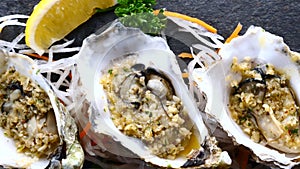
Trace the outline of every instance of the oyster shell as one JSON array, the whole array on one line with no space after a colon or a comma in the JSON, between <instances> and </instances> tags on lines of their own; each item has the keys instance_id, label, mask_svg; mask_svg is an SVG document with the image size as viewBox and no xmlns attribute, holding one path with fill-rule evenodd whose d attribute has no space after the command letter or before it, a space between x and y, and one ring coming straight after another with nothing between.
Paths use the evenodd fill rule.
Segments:
<instances>
[{"instance_id":1,"label":"oyster shell","mask_svg":"<svg viewBox=\"0 0 300 169\"><path fill-rule=\"evenodd\" d=\"M34 61L28 57L20 54L6 52L1 50L0 53L0 72L1 80L4 80L1 85L1 115L0 140L0 166L11 168L54 168L81 168L83 164L84 156L82 148L77 139L77 130L74 119L68 113L65 108L54 95L50 85L39 72L38 67ZM13 128L7 128L12 125L17 125ZM36 101L38 94L40 98Z\"/></svg>"},{"instance_id":2,"label":"oyster shell","mask_svg":"<svg viewBox=\"0 0 300 169\"><path fill-rule=\"evenodd\" d=\"M175 56L169 48L166 42L162 38L145 35L140 30L132 28L125 28L122 24L115 22L109 28L99 35L93 34L85 40L82 48L78 55L78 68L83 88L91 105L88 114L90 123L92 127L88 133L89 137L100 146L103 150L119 156L131 158L139 158L144 160L157 166L175 168L192 166L205 167L217 166L221 164L230 164L231 162L227 152L223 152L217 147L214 138L209 136L209 132L203 122L201 115L186 86L181 78L181 73ZM152 124L163 123L167 124L173 121L166 121L176 116L178 121L183 122L174 124L175 127L161 132L171 136L166 139L165 146L160 146L158 152L172 144L166 142L181 142L173 145L174 149L181 146L180 143L189 144L189 146L183 146L184 153L163 155L165 151L156 153L155 144L147 144L155 139L153 128L152 132L147 132L147 125L143 129L143 118L138 120L137 116L144 116L146 119L144 123L148 123L153 118ZM182 104L177 113L172 114L168 111L169 107L166 103L170 103L169 98L174 98ZM181 130L188 131L188 136L181 138L172 134ZM153 112L147 111L150 106L161 110L156 112L156 109ZM139 110L132 116L128 115L128 111ZM117 118L128 120L124 126L118 123L124 123ZM115 110L122 106L123 115ZM90 149L86 151L93 155L94 151ZM148 107L146 107L145 100L149 101ZM140 135L132 134L136 132L142 133ZM189 137L195 141L189 141ZM149 98L145 99L148 94ZM161 141L159 138L157 142Z\"/></svg>"},{"instance_id":3,"label":"oyster shell","mask_svg":"<svg viewBox=\"0 0 300 169\"><path fill-rule=\"evenodd\" d=\"M299 99L300 89L298 85L300 81L300 75L297 67L295 63L291 58L296 55L295 52L291 52L287 45L284 43L282 38L265 31L263 28L251 26L245 34L233 40L229 44L225 44L218 54L223 58L206 68L195 69L193 76L198 86L205 94L207 98L207 103L205 111L216 119L227 134L238 144L244 145L252 151L257 160L270 165L274 165L285 168L291 168L299 163L300 156L298 140L299 140ZM242 112L245 116L239 116ZM284 109L287 107L291 109Z\"/></svg>"}]
</instances>

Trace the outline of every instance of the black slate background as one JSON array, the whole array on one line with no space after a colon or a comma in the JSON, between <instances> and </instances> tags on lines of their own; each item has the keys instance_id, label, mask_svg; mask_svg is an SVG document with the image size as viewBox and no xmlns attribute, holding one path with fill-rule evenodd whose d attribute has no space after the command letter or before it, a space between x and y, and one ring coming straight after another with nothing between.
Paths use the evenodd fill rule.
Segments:
<instances>
[{"instance_id":1,"label":"black slate background","mask_svg":"<svg viewBox=\"0 0 300 169\"><path fill-rule=\"evenodd\" d=\"M266 30L277 35L284 37L284 41L289 45L292 50L300 52L300 43L299 45L300 33L299 23L300 21L300 0L230 0L158 0L158 4L154 8L165 8L168 10L182 13L194 17L198 18L217 28L219 34L226 38L229 36L239 22L244 26L242 32L243 34L250 25L262 26ZM109 12L96 14L88 21L80 26L66 37L69 39L75 39L74 47L75 46L81 45L83 39L100 28L107 23L115 19L116 17L112 11ZM3 16L13 14L24 14L29 15L39 0L0 0L0 17ZM20 32L25 29L18 27L10 27L4 29L0 35L0 39L11 40ZM87 162L84 167L87 168L99 168ZM254 168L267 168L261 165L260 165ZM172 49L176 51L176 41ZM112 169L116 167L108 167ZM106 169L109 164L105 166Z\"/></svg>"},{"instance_id":2,"label":"black slate background","mask_svg":"<svg viewBox=\"0 0 300 169\"><path fill-rule=\"evenodd\" d=\"M183 13L193 17L196 17L204 21L218 29L218 33L227 38L239 22L244 26L242 33L251 25L255 25L263 27L266 30L277 35L284 37L285 42L289 45L292 50L300 52L300 46L299 42L300 36L300 30L299 26L300 18L300 0L250 0L252 1L244 0L158 0L157 8L165 8L168 10ZM76 38L76 45L80 45L84 38L98 29L103 25L115 19L113 12L106 13L97 14L66 37L69 38ZM0 0L0 16L12 14L25 14L29 15L33 9L34 5L40 1L38 0ZM4 29L3 33L0 34L0 39L11 39L16 31L17 30L11 28L9 29Z\"/></svg>"},{"instance_id":3,"label":"black slate background","mask_svg":"<svg viewBox=\"0 0 300 169\"><path fill-rule=\"evenodd\" d=\"M252 1L244 0L187 0L183 1L175 0L170 0L166 1L159 1L158 7L164 7L171 11L175 11L187 14L190 16L196 17L210 24L218 29L218 33L224 37L228 37L239 21L243 26L243 32L251 25L262 26L265 30L283 37L285 41L293 51L300 51L300 46L299 42L300 38L300 30L299 26L300 20L300 0L250 0Z\"/></svg>"}]
</instances>

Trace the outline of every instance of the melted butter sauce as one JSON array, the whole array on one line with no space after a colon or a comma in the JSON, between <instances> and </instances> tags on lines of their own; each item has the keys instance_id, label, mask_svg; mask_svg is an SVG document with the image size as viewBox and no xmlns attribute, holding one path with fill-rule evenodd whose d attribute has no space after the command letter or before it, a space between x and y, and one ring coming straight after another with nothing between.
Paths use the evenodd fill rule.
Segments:
<instances>
[{"instance_id":1,"label":"melted butter sauce","mask_svg":"<svg viewBox=\"0 0 300 169\"><path fill-rule=\"evenodd\" d=\"M195 131L192 131L192 133L189 140L187 140L185 144L186 144L185 149L178 154L177 156L180 157L187 157L185 156L189 155L192 150L196 150L200 149L201 145L200 147L200 143L196 135Z\"/></svg>"}]
</instances>

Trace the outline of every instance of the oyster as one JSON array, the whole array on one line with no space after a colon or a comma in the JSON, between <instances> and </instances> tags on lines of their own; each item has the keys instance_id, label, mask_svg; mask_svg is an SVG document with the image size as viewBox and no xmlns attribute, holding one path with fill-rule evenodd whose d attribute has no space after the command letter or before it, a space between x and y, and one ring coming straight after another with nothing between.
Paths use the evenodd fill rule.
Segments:
<instances>
[{"instance_id":1,"label":"oyster","mask_svg":"<svg viewBox=\"0 0 300 169\"><path fill-rule=\"evenodd\" d=\"M295 52L291 52L287 45L284 43L282 38L265 31L261 28L252 26L248 30L244 35L234 39L230 43L225 45L218 53L223 58L206 68L195 69L193 76L196 82L207 98L206 112L214 117L220 124L223 129L237 144L241 144L249 148L258 160L268 164L286 168L291 168L299 163L300 156L299 109L299 99L300 89L298 85L300 81L300 75L296 63L292 60L292 56L296 55Z\"/></svg>"},{"instance_id":2,"label":"oyster","mask_svg":"<svg viewBox=\"0 0 300 169\"><path fill-rule=\"evenodd\" d=\"M38 67L35 62L26 56L14 53L10 53L0 50L0 82L1 80L0 95L1 110L0 119L0 166L11 168L44 168L48 167L63 168L81 168L84 160L83 151L77 139L77 131L74 119L68 113L64 107L54 95L50 85L39 72Z\"/></svg>"},{"instance_id":3,"label":"oyster","mask_svg":"<svg viewBox=\"0 0 300 169\"><path fill-rule=\"evenodd\" d=\"M175 56L171 51L165 41L159 37L151 37L142 33L139 29L127 28L115 21L109 28L99 35L93 34L85 40L82 48L78 55L78 68L83 88L91 105L88 114L91 125L92 126L88 134L91 139L101 147L103 151L107 151L118 156L132 158L139 158L145 161L161 167L171 167L175 168L193 166L206 167L217 166L221 164L230 164L231 161L227 153L216 146L216 142L213 137L210 137L209 132L202 119L201 115L186 86L181 78L181 73ZM94 151L90 149L86 151L93 155Z\"/></svg>"}]
</instances>

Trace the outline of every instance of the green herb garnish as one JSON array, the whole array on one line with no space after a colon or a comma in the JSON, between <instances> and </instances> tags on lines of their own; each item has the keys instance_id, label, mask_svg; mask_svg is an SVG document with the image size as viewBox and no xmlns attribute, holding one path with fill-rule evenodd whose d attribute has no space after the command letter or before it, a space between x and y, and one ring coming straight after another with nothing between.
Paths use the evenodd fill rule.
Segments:
<instances>
[{"instance_id":1,"label":"green herb garnish","mask_svg":"<svg viewBox=\"0 0 300 169\"><path fill-rule=\"evenodd\" d=\"M156 5L156 0L118 0L118 2L119 6L115 9L115 14L119 17L124 17L128 15L147 12L152 12L153 10L153 6Z\"/></svg>"},{"instance_id":2,"label":"green herb garnish","mask_svg":"<svg viewBox=\"0 0 300 169\"><path fill-rule=\"evenodd\" d=\"M246 121L248 119L244 116L240 116L242 117L239 117L240 122L242 123Z\"/></svg>"},{"instance_id":3,"label":"green herb garnish","mask_svg":"<svg viewBox=\"0 0 300 169\"><path fill-rule=\"evenodd\" d=\"M151 111L145 111L146 114L151 118L153 114L152 113Z\"/></svg>"},{"instance_id":4,"label":"green herb garnish","mask_svg":"<svg viewBox=\"0 0 300 169\"><path fill-rule=\"evenodd\" d=\"M111 76L113 72L113 70L111 69L109 69L108 72Z\"/></svg>"},{"instance_id":5,"label":"green herb garnish","mask_svg":"<svg viewBox=\"0 0 300 169\"><path fill-rule=\"evenodd\" d=\"M153 7L156 3L156 0L118 0L118 2L119 6L115 9L115 13L119 18L120 22L124 25L128 27L132 27L139 28L145 33L154 34L158 34L161 30L165 28L166 24L166 18L163 14L163 10L161 10L157 16L153 12Z\"/></svg>"},{"instance_id":6,"label":"green herb garnish","mask_svg":"<svg viewBox=\"0 0 300 169\"><path fill-rule=\"evenodd\" d=\"M290 129L289 132L291 134L298 134L298 129Z\"/></svg>"},{"instance_id":7,"label":"green herb garnish","mask_svg":"<svg viewBox=\"0 0 300 169\"><path fill-rule=\"evenodd\" d=\"M151 111L149 114L150 119L152 116L153 116Z\"/></svg>"},{"instance_id":8,"label":"green herb garnish","mask_svg":"<svg viewBox=\"0 0 300 169\"><path fill-rule=\"evenodd\" d=\"M39 74L41 70L39 68L36 72L36 74Z\"/></svg>"}]
</instances>

